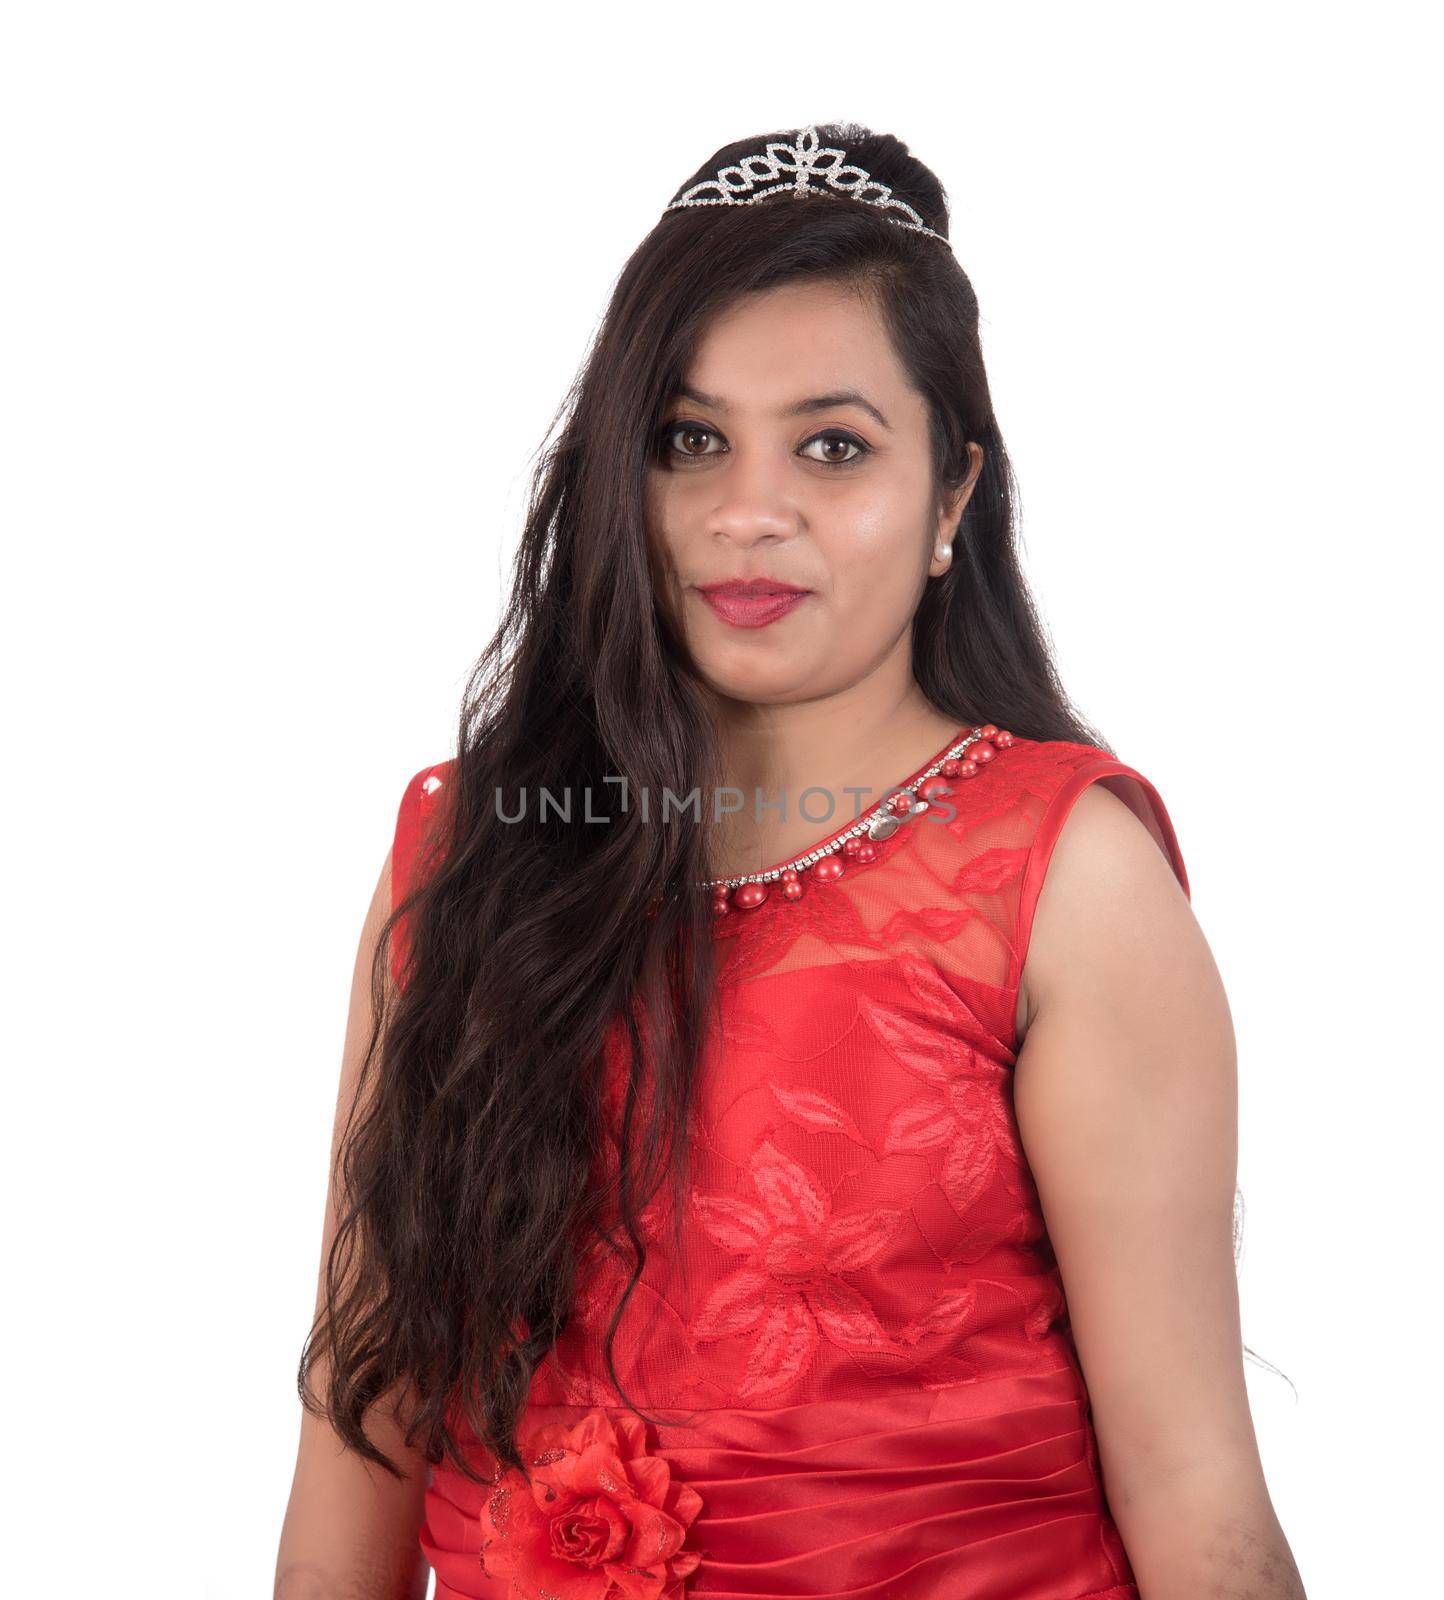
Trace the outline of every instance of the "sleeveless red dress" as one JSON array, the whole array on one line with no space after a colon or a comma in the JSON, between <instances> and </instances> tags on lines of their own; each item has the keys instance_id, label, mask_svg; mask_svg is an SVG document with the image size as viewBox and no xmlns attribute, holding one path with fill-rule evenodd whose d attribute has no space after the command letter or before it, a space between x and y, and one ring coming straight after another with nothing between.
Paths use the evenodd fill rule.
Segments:
<instances>
[{"instance_id":1,"label":"sleeveless red dress","mask_svg":"<svg viewBox=\"0 0 1444 1600\"><path fill-rule=\"evenodd\" d=\"M1140 816L1189 892L1182 856L1159 793L1137 771L1091 745L1017 738L945 797L828 881L804 872L804 892L719 916L720 1024L701 1059L685 1251L673 1250L666 1184L643 1217L647 1263L618 1328L613 1353L624 1390L651 1419L644 1423L616 1396L601 1346L627 1273L599 1251L581 1272L576 1315L535 1376L521 1437L540 1463L532 1490L514 1473L478 1487L445 1462L431 1470L420 1543L436 1575L435 1598L776 1600L797 1596L884 1600L1138 1600L1132 1571L1106 1502L1086 1387L1069 1329L1067 1301L1011 1106L1016 1002L1034 912L1055 841L1079 793L1102 781ZM401 800L392 860L397 899L405 891L451 763L417 772ZM490 1475L496 1464L463 1427L469 1457ZM900 785L909 787L971 729L965 729Z\"/></svg>"}]
</instances>

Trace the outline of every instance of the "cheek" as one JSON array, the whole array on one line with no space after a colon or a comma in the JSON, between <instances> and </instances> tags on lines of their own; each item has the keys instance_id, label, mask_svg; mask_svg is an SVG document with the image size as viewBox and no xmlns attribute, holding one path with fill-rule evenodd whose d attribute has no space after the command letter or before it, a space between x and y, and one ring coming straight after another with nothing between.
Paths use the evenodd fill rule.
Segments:
<instances>
[{"instance_id":1,"label":"cheek","mask_svg":"<svg viewBox=\"0 0 1444 1600\"><path fill-rule=\"evenodd\" d=\"M930 553L925 508L915 495L876 494L862 497L849 514L829 521L819 532L818 544L833 580L835 605L840 613L884 619L899 611L911 614L925 581Z\"/></svg>"},{"instance_id":2,"label":"cheek","mask_svg":"<svg viewBox=\"0 0 1444 1600\"><path fill-rule=\"evenodd\" d=\"M652 488L649 483L644 496L644 536L647 559L654 595L667 610L673 609L676 602L675 590L679 541L673 529L674 523L669 519L665 496Z\"/></svg>"}]
</instances>

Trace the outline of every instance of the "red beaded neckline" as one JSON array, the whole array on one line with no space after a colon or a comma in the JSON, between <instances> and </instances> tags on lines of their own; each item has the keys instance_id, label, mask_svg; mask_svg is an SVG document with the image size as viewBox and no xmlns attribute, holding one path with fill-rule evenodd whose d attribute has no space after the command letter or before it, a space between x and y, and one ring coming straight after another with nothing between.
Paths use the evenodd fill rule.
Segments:
<instances>
[{"instance_id":1,"label":"red beaded neckline","mask_svg":"<svg viewBox=\"0 0 1444 1600\"><path fill-rule=\"evenodd\" d=\"M890 837L905 822L926 809L931 800L951 792L954 783L975 778L1000 752L1014 744L1014 735L991 724L961 729L945 748L863 814L804 853L756 873L711 880L700 886L712 890L714 913L720 917L737 910L755 909L769 898L774 885L787 902L802 899L808 884L834 882L856 867L864 867L879 858L877 844Z\"/></svg>"}]
</instances>

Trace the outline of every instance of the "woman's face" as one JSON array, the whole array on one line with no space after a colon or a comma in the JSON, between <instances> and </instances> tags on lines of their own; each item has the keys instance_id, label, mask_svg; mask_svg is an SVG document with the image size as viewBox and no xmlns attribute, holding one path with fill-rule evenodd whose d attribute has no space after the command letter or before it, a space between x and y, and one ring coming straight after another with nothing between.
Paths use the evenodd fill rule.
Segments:
<instances>
[{"instance_id":1,"label":"woman's face","mask_svg":"<svg viewBox=\"0 0 1444 1600\"><path fill-rule=\"evenodd\" d=\"M683 640L697 674L716 694L749 703L787 703L832 695L911 655L910 625L927 581L949 568L936 546L950 542L982 463L977 444L967 480L948 500L933 497L927 408L909 383L871 300L837 284L797 284L752 295L713 322L700 343L682 389L665 411L647 482L647 527L657 600ZM789 599L729 595L715 586L751 580L806 591Z\"/></svg>"}]
</instances>

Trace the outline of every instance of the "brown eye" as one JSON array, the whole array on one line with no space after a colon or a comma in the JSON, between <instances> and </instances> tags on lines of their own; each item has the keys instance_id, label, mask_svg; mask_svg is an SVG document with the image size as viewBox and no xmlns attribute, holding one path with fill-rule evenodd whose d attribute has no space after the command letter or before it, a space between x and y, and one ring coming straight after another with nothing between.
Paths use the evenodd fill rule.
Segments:
<instances>
[{"instance_id":1,"label":"brown eye","mask_svg":"<svg viewBox=\"0 0 1444 1600\"><path fill-rule=\"evenodd\" d=\"M659 442L663 453L688 457L697 457L719 453L705 448L705 442L718 437L712 430L696 423L672 424L664 429ZM680 438L683 442L680 448L673 448L672 441Z\"/></svg>"},{"instance_id":2,"label":"brown eye","mask_svg":"<svg viewBox=\"0 0 1444 1600\"><path fill-rule=\"evenodd\" d=\"M824 465L837 466L851 466L861 459L871 448L849 434L831 431L816 436L808 442L808 446L819 445L824 446L824 453L810 457ZM852 455L842 455L835 453L838 447L852 450Z\"/></svg>"}]
</instances>

